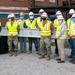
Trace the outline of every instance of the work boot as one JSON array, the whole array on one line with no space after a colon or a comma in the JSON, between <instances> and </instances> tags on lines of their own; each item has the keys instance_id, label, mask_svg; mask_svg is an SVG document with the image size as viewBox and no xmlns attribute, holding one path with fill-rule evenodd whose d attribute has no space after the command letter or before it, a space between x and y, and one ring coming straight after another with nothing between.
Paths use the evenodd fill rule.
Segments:
<instances>
[{"instance_id":1,"label":"work boot","mask_svg":"<svg viewBox=\"0 0 75 75\"><path fill-rule=\"evenodd\" d=\"M13 56L13 54L12 50L10 51L9 52L9 56Z\"/></svg>"},{"instance_id":2,"label":"work boot","mask_svg":"<svg viewBox=\"0 0 75 75\"><path fill-rule=\"evenodd\" d=\"M39 54L40 55L41 55L40 51Z\"/></svg>"},{"instance_id":3,"label":"work boot","mask_svg":"<svg viewBox=\"0 0 75 75\"><path fill-rule=\"evenodd\" d=\"M38 58L40 59L45 58L45 55L42 55Z\"/></svg>"},{"instance_id":4,"label":"work boot","mask_svg":"<svg viewBox=\"0 0 75 75\"><path fill-rule=\"evenodd\" d=\"M16 56L18 55L18 51L16 49L14 52L15 57Z\"/></svg>"},{"instance_id":5,"label":"work boot","mask_svg":"<svg viewBox=\"0 0 75 75\"><path fill-rule=\"evenodd\" d=\"M48 56L47 59L48 62L50 60L50 56Z\"/></svg>"}]
</instances>

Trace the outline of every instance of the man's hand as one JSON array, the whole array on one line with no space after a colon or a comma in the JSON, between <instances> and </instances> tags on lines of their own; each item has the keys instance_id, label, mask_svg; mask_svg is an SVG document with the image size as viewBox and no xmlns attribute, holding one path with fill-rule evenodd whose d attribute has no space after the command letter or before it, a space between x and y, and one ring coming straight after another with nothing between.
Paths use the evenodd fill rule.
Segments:
<instances>
[{"instance_id":1,"label":"man's hand","mask_svg":"<svg viewBox=\"0 0 75 75\"><path fill-rule=\"evenodd\" d=\"M55 38L56 39L58 39L57 35Z\"/></svg>"},{"instance_id":2,"label":"man's hand","mask_svg":"<svg viewBox=\"0 0 75 75\"><path fill-rule=\"evenodd\" d=\"M69 38L71 38L75 35L69 35Z\"/></svg>"}]
</instances>

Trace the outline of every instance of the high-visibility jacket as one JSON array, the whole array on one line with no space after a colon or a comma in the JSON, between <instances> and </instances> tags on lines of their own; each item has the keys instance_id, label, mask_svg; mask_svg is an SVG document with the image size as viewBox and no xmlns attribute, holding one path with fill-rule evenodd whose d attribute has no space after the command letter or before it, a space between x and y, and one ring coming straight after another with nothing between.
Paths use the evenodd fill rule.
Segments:
<instances>
[{"instance_id":1,"label":"high-visibility jacket","mask_svg":"<svg viewBox=\"0 0 75 75\"><path fill-rule=\"evenodd\" d=\"M58 35L60 34L62 29L62 25L61 25L57 27L56 32L56 36L60 36ZM66 31L65 29L64 34L59 38L62 39L66 39Z\"/></svg>"},{"instance_id":2,"label":"high-visibility jacket","mask_svg":"<svg viewBox=\"0 0 75 75\"><path fill-rule=\"evenodd\" d=\"M70 17L67 21L67 30L69 30L71 25L71 19Z\"/></svg>"},{"instance_id":3,"label":"high-visibility jacket","mask_svg":"<svg viewBox=\"0 0 75 75\"><path fill-rule=\"evenodd\" d=\"M28 19L26 20L26 24L29 28L33 29L36 28L36 19L34 19L31 23L30 19Z\"/></svg>"},{"instance_id":4,"label":"high-visibility jacket","mask_svg":"<svg viewBox=\"0 0 75 75\"><path fill-rule=\"evenodd\" d=\"M8 31L8 36L18 36L18 25L16 21L15 20L11 26L11 23L9 22L6 23Z\"/></svg>"},{"instance_id":5,"label":"high-visibility jacket","mask_svg":"<svg viewBox=\"0 0 75 75\"><path fill-rule=\"evenodd\" d=\"M41 21L41 17L38 17L37 20L37 25L39 25Z\"/></svg>"},{"instance_id":6,"label":"high-visibility jacket","mask_svg":"<svg viewBox=\"0 0 75 75\"><path fill-rule=\"evenodd\" d=\"M54 27L56 27L57 28L60 24L58 20L56 18L54 21Z\"/></svg>"},{"instance_id":7,"label":"high-visibility jacket","mask_svg":"<svg viewBox=\"0 0 75 75\"><path fill-rule=\"evenodd\" d=\"M75 23L72 23L69 30L68 35L72 36L75 35ZM75 36L73 37L71 38L75 38Z\"/></svg>"},{"instance_id":8,"label":"high-visibility jacket","mask_svg":"<svg viewBox=\"0 0 75 75\"><path fill-rule=\"evenodd\" d=\"M18 20L18 25L19 23L20 28L24 28L23 25L22 21L20 20Z\"/></svg>"},{"instance_id":9,"label":"high-visibility jacket","mask_svg":"<svg viewBox=\"0 0 75 75\"><path fill-rule=\"evenodd\" d=\"M41 21L39 27L41 31L41 36L51 36L51 26L52 22L47 20L46 19L46 23L43 27L43 21Z\"/></svg>"},{"instance_id":10,"label":"high-visibility jacket","mask_svg":"<svg viewBox=\"0 0 75 75\"><path fill-rule=\"evenodd\" d=\"M1 23L0 21L0 25L1 27Z\"/></svg>"}]
</instances>

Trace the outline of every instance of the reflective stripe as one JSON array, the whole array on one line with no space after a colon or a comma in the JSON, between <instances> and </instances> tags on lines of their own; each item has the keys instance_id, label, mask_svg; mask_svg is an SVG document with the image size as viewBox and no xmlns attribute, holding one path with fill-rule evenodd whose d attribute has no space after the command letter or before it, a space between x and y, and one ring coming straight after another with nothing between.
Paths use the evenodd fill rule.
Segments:
<instances>
[{"instance_id":1,"label":"reflective stripe","mask_svg":"<svg viewBox=\"0 0 75 75\"><path fill-rule=\"evenodd\" d=\"M50 21L46 20L46 23L43 27L43 21L41 21L39 27L41 30L41 36L50 36L51 35L51 31L50 27L51 23Z\"/></svg>"},{"instance_id":2,"label":"reflective stripe","mask_svg":"<svg viewBox=\"0 0 75 75\"><path fill-rule=\"evenodd\" d=\"M15 20L13 24L12 23L12 26L10 22L7 22L8 34L8 36L17 36L18 34L17 30L18 26L18 24Z\"/></svg>"},{"instance_id":3,"label":"reflective stripe","mask_svg":"<svg viewBox=\"0 0 75 75\"><path fill-rule=\"evenodd\" d=\"M43 32L52 32L50 31L40 31Z\"/></svg>"},{"instance_id":4,"label":"reflective stripe","mask_svg":"<svg viewBox=\"0 0 75 75\"><path fill-rule=\"evenodd\" d=\"M12 34L17 34L17 32L9 32L7 33L11 34L14 33Z\"/></svg>"}]
</instances>

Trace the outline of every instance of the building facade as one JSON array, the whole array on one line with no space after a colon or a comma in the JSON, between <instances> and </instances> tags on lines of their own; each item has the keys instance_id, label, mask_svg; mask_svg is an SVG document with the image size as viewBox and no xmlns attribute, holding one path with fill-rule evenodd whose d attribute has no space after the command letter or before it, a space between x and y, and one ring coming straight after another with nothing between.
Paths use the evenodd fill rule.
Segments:
<instances>
[{"instance_id":1,"label":"building facade","mask_svg":"<svg viewBox=\"0 0 75 75\"><path fill-rule=\"evenodd\" d=\"M69 17L68 16L68 12L70 8L74 8L75 6L75 0L0 0L0 15L1 13L0 18L1 23L2 21L2 26L5 26L5 24L7 20L6 17L8 16L2 16L2 13L10 13L11 12L20 14L18 13L22 12L27 13L30 11L34 11L32 12L38 13L39 9L43 8L48 14L49 15L54 15L57 10L61 10L65 18Z\"/></svg>"}]
</instances>

